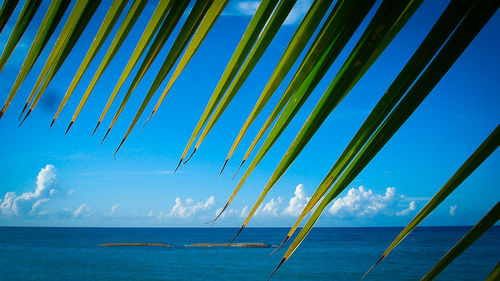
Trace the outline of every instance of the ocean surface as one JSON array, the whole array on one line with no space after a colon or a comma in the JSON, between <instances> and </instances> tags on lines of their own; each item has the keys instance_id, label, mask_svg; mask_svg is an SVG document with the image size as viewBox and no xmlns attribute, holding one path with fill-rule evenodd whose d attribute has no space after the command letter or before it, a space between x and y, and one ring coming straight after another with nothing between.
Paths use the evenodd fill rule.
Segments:
<instances>
[{"instance_id":1,"label":"ocean surface","mask_svg":"<svg viewBox=\"0 0 500 281\"><path fill-rule=\"evenodd\" d=\"M265 280L281 259L286 247L271 256L271 248L188 248L183 245L194 243L227 243L236 232L238 228L56 228L0 227L0 280L238 280ZM294 255L278 271L271 280L359 280L363 274L377 259L402 228L315 228ZM371 272L365 280L419 280L471 227L423 227L417 229ZM484 280L500 259L500 226L491 229L457 259L439 276L438 280ZM273 245L279 244L287 232L288 228L246 228L235 242L260 242ZM174 248L154 247L97 247L98 244L115 242L155 242L173 244Z\"/></svg>"}]
</instances>

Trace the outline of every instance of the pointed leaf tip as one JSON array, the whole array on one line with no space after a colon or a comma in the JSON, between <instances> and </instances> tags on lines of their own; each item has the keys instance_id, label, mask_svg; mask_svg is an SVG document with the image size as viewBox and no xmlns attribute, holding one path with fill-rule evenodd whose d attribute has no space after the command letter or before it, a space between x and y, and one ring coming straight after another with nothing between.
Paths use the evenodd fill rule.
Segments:
<instances>
[{"instance_id":1,"label":"pointed leaf tip","mask_svg":"<svg viewBox=\"0 0 500 281\"><path fill-rule=\"evenodd\" d=\"M123 144L125 140L126 139L122 139L121 143L120 144L116 150L114 154L114 158L116 159L116 156L119 150Z\"/></svg>"},{"instance_id":2,"label":"pointed leaf tip","mask_svg":"<svg viewBox=\"0 0 500 281\"><path fill-rule=\"evenodd\" d=\"M385 255L382 255L376 263L362 276L361 280L363 280L368 274L370 272L385 258Z\"/></svg>"},{"instance_id":3,"label":"pointed leaf tip","mask_svg":"<svg viewBox=\"0 0 500 281\"><path fill-rule=\"evenodd\" d=\"M182 165L185 165L191 158L195 153L197 149L195 147L193 151L191 154L187 159Z\"/></svg>"},{"instance_id":4,"label":"pointed leaf tip","mask_svg":"<svg viewBox=\"0 0 500 281\"><path fill-rule=\"evenodd\" d=\"M92 137L94 135L98 128L101 122L99 121L98 121L96 126L91 135Z\"/></svg>"},{"instance_id":5,"label":"pointed leaf tip","mask_svg":"<svg viewBox=\"0 0 500 281\"><path fill-rule=\"evenodd\" d=\"M28 102L26 103L25 104L19 116L18 115L18 120L21 121L22 116L25 111L28 107L29 103L28 105Z\"/></svg>"},{"instance_id":6,"label":"pointed leaf tip","mask_svg":"<svg viewBox=\"0 0 500 281\"><path fill-rule=\"evenodd\" d=\"M21 122L18 127L22 127L21 126L30 114L31 113L31 109L29 110L28 111L25 116Z\"/></svg>"},{"instance_id":7,"label":"pointed leaf tip","mask_svg":"<svg viewBox=\"0 0 500 281\"><path fill-rule=\"evenodd\" d=\"M73 124L73 121L71 121L67 129L66 128L65 136L67 134Z\"/></svg>"},{"instance_id":8,"label":"pointed leaf tip","mask_svg":"<svg viewBox=\"0 0 500 281\"><path fill-rule=\"evenodd\" d=\"M232 178L232 180L234 180L241 167L242 167L245 162L245 160L243 160L240 164L238 168Z\"/></svg>"},{"instance_id":9,"label":"pointed leaf tip","mask_svg":"<svg viewBox=\"0 0 500 281\"><path fill-rule=\"evenodd\" d=\"M229 204L229 202L227 202L223 208L216 217L216 218L211 221L213 225L214 222L215 223L222 214L227 208Z\"/></svg>"},{"instance_id":10,"label":"pointed leaf tip","mask_svg":"<svg viewBox=\"0 0 500 281\"><path fill-rule=\"evenodd\" d=\"M155 113L155 111L151 111L153 112L151 114L148 118L144 123L142 127L144 128L144 127L150 120Z\"/></svg>"},{"instance_id":11,"label":"pointed leaf tip","mask_svg":"<svg viewBox=\"0 0 500 281\"><path fill-rule=\"evenodd\" d=\"M183 162L183 158L181 158L179 162L174 171L174 175L182 163Z\"/></svg>"},{"instance_id":12,"label":"pointed leaf tip","mask_svg":"<svg viewBox=\"0 0 500 281\"><path fill-rule=\"evenodd\" d=\"M226 159L221 170L219 174L219 179L221 175L224 170L225 167L228 162L229 159Z\"/></svg>"},{"instance_id":13,"label":"pointed leaf tip","mask_svg":"<svg viewBox=\"0 0 500 281\"><path fill-rule=\"evenodd\" d=\"M288 234L286 237L281 243L270 255L272 255L279 249L289 240L290 236Z\"/></svg>"},{"instance_id":14,"label":"pointed leaf tip","mask_svg":"<svg viewBox=\"0 0 500 281\"><path fill-rule=\"evenodd\" d=\"M232 244L232 243L238 236L241 232L245 226L245 224L243 224L240 228L238 232L237 233L233 238L228 244L228 246Z\"/></svg>"},{"instance_id":15,"label":"pointed leaf tip","mask_svg":"<svg viewBox=\"0 0 500 281\"><path fill-rule=\"evenodd\" d=\"M108 129L103 138L101 141L101 146L105 140L111 129L112 128L108 128ZM123 144L123 139L122 142ZM121 144L120 145L121 147ZM116 155L116 152L115 153Z\"/></svg>"},{"instance_id":16,"label":"pointed leaf tip","mask_svg":"<svg viewBox=\"0 0 500 281\"><path fill-rule=\"evenodd\" d=\"M287 259L285 258L283 258L278 265L273 271L270 275L267 280L270 280L274 274L279 268Z\"/></svg>"}]
</instances>

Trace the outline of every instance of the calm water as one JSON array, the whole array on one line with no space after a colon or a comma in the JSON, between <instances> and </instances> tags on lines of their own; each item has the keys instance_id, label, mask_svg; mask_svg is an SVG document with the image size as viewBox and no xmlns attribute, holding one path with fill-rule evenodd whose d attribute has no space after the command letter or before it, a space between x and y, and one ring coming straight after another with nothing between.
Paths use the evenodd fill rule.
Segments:
<instances>
[{"instance_id":1,"label":"calm water","mask_svg":"<svg viewBox=\"0 0 500 281\"><path fill-rule=\"evenodd\" d=\"M238 229L228 228L26 228L0 227L0 280L239 280L265 280L284 254L285 248L270 256L271 248L184 248L185 244L204 242L228 242ZM401 228L315 228L293 257L276 273L272 280L358 280L362 275L377 259ZM470 227L425 227L418 229L391 253L388 258L369 275L367 280L418 280ZM439 280L483 280L500 259L500 226L489 231L441 274ZM289 229L283 228L248 228L243 231L237 242L260 242L277 245ZM173 244L176 248L150 247L136 247L102 248L95 245L109 242L157 242Z\"/></svg>"}]
</instances>

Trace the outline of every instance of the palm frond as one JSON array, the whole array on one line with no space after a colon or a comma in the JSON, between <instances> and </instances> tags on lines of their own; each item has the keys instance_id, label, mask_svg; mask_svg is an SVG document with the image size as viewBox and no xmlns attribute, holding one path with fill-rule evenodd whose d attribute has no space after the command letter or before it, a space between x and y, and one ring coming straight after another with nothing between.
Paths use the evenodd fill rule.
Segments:
<instances>
[{"instance_id":1,"label":"palm frond","mask_svg":"<svg viewBox=\"0 0 500 281\"><path fill-rule=\"evenodd\" d=\"M264 107L283 80L294 64L303 50L327 11L328 7L333 2L330 0L320 0L314 2L304 17L285 50L263 91L259 97L252 111L242 127L232 146L224 163L221 173L227 163L241 141L245 133ZM245 63L228 91L227 104L234 97L248 77L255 65L255 63L252 65ZM344 1L338 1L332 10L337 10L339 5Z\"/></svg>"},{"instance_id":2,"label":"palm frond","mask_svg":"<svg viewBox=\"0 0 500 281\"><path fill-rule=\"evenodd\" d=\"M0 118L1 118L9 106L21 85L41 53L61 19L70 2L63 0L53 0L51 3L38 30L32 43L18 75L0 112Z\"/></svg>"},{"instance_id":3,"label":"palm frond","mask_svg":"<svg viewBox=\"0 0 500 281\"><path fill-rule=\"evenodd\" d=\"M443 271L452 261L462 253L496 223L500 218L500 200L472 229L463 236L461 240L456 243L453 248L448 251L438 262L421 280L426 281L434 280L437 275Z\"/></svg>"},{"instance_id":4,"label":"palm frond","mask_svg":"<svg viewBox=\"0 0 500 281\"><path fill-rule=\"evenodd\" d=\"M367 26L367 36L362 37L347 60L338 73L310 115L290 147L276 169L243 223L242 228L246 225L262 202L269 191L283 174L324 121L333 110L347 94L392 40L419 6L422 1L410 1L404 5L399 3L399 8L395 3L383 2L378 11L384 11L384 4L391 5L394 12L387 14L380 18L383 22L378 22L379 14L375 14L373 22L377 24Z\"/></svg>"},{"instance_id":5,"label":"palm frond","mask_svg":"<svg viewBox=\"0 0 500 281\"><path fill-rule=\"evenodd\" d=\"M98 68L86 90L79 103L73 115L69 125L65 133L67 133L78 116L89 97L99 79L108 66L109 64L116 54L135 23L142 12L148 0L134 0L134 1L125 18L115 36L112 42Z\"/></svg>"},{"instance_id":6,"label":"palm frond","mask_svg":"<svg viewBox=\"0 0 500 281\"><path fill-rule=\"evenodd\" d=\"M0 9L0 32L2 32L5 26L16 7L19 1L20 0L5 0L2 5Z\"/></svg>"},{"instance_id":7,"label":"palm frond","mask_svg":"<svg viewBox=\"0 0 500 281\"><path fill-rule=\"evenodd\" d=\"M278 2L277 0L267 0L261 2L245 31L222 75L212 95L185 148L180 159L179 163L181 163L187 154L191 145L211 114L229 86L251 49L268 20L273 23L276 14L284 15L286 16L295 2L296 1L282 1L271 19L269 19Z\"/></svg>"},{"instance_id":8,"label":"palm frond","mask_svg":"<svg viewBox=\"0 0 500 281\"><path fill-rule=\"evenodd\" d=\"M158 55L160 51L174 29L188 5L189 1L174 1L173 6L164 22L160 28L156 37L149 49L147 54L127 91L112 121L109 126L105 136L103 140L112 128L123 110L130 96L149 68Z\"/></svg>"},{"instance_id":9,"label":"palm frond","mask_svg":"<svg viewBox=\"0 0 500 281\"><path fill-rule=\"evenodd\" d=\"M94 13L101 1L78 0L74 7L59 36L57 41L50 54L29 96L20 116L22 115L30 102L33 99L32 103L21 123L22 124L30 114L37 104L49 83L57 72L67 56L84 30L90 19Z\"/></svg>"},{"instance_id":10,"label":"palm frond","mask_svg":"<svg viewBox=\"0 0 500 281\"><path fill-rule=\"evenodd\" d=\"M177 60L197 29L213 1L214 0L202 0L200 1L196 1L191 11L173 44L168 54L158 72L152 85L149 89L140 107L130 125L126 133L122 139L121 144L123 144L131 132L149 103L151 99L160 86L163 81L172 68L176 60Z\"/></svg>"},{"instance_id":11,"label":"palm frond","mask_svg":"<svg viewBox=\"0 0 500 281\"><path fill-rule=\"evenodd\" d=\"M185 52L177 66L165 89L161 95L154 108L151 114L146 121L145 124L149 121L158 109L161 104L175 82L176 80L199 48L218 18L229 1L230 0L219 0L213 2L210 7L207 11L203 19L193 37L190 43L187 47Z\"/></svg>"},{"instance_id":12,"label":"palm frond","mask_svg":"<svg viewBox=\"0 0 500 281\"><path fill-rule=\"evenodd\" d=\"M127 3L127 1L123 0L114 0L105 17L94 39L76 73L54 116L50 126L51 128L54 123L62 110L71 96L80 80L90 64L93 60L102 46L121 14Z\"/></svg>"},{"instance_id":13,"label":"palm frond","mask_svg":"<svg viewBox=\"0 0 500 281\"><path fill-rule=\"evenodd\" d=\"M137 63L150 42L153 38L156 32L172 7L173 1L169 0L159 2L136 46L122 73L109 98L98 120L97 124L100 124L110 107L123 84L130 74L134 67ZM175 21L175 17L169 17L168 20L164 22L163 26L168 27L171 21ZM161 40L157 40L155 44L161 44Z\"/></svg>"},{"instance_id":14,"label":"palm frond","mask_svg":"<svg viewBox=\"0 0 500 281\"><path fill-rule=\"evenodd\" d=\"M9 38L6 45L0 58L0 72L2 71L6 63L10 56L13 52L17 44L26 30L28 26L33 18L41 3L41 0L28 0L25 4Z\"/></svg>"},{"instance_id":15,"label":"palm frond","mask_svg":"<svg viewBox=\"0 0 500 281\"><path fill-rule=\"evenodd\" d=\"M402 241L415 229L420 222L421 222L442 202L473 172L497 149L500 144L500 124L481 145L476 150L446 183L431 199L394 240L385 251L377 262L365 275L379 263Z\"/></svg>"},{"instance_id":16,"label":"palm frond","mask_svg":"<svg viewBox=\"0 0 500 281\"><path fill-rule=\"evenodd\" d=\"M311 93L314 88L321 79L354 32L360 23L364 13L366 14L375 1L361 1L366 4L363 9L359 9L355 4L362 3L354 1L345 1L345 6L341 5L338 9L333 10L302 63L284 94L251 145L242 162L241 166L249 155L258 140L264 133L287 101L291 100L270 133L268 137L248 168L241 179L222 210L217 216L218 218L229 205L253 170L262 159L270 147L277 139L288 123L293 115L297 112L301 99L298 97L303 97ZM294 92L296 94L296 98L292 100L291 97Z\"/></svg>"},{"instance_id":17,"label":"palm frond","mask_svg":"<svg viewBox=\"0 0 500 281\"><path fill-rule=\"evenodd\" d=\"M500 278L500 262L499 262L485 280L486 281L492 281L499 280Z\"/></svg>"},{"instance_id":18,"label":"palm frond","mask_svg":"<svg viewBox=\"0 0 500 281\"><path fill-rule=\"evenodd\" d=\"M426 70L415 83L407 94L371 138L320 203L307 222L290 246L284 256L279 266L290 257L307 235L323 211L330 202L347 187L348 184L355 178L409 117L420 104L449 69L497 9L499 4L490 3L482 3L477 5L470 11L457 29Z\"/></svg>"},{"instance_id":19,"label":"palm frond","mask_svg":"<svg viewBox=\"0 0 500 281\"><path fill-rule=\"evenodd\" d=\"M308 202L284 240L280 246L284 244L292 235L298 227L303 219L312 209L326 192L331 185L335 182L343 171L361 149L375 131L389 114L431 60L439 50L465 15L472 2L464 0L455 0L450 3L414 54L384 94L345 149L322 182L318 187Z\"/></svg>"}]
</instances>

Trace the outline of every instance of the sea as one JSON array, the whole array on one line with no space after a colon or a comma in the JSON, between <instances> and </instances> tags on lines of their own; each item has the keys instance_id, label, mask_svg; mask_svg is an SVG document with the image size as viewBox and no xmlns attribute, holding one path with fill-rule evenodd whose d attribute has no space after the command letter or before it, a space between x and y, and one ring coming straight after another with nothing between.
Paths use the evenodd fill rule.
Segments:
<instances>
[{"instance_id":1,"label":"sea","mask_svg":"<svg viewBox=\"0 0 500 281\"><path fill-rule=\"evenodd\" d=\"M193 243L226 243L236 234L237 228L80 228L0 227L0 280L220 280L266 280L281 259L289 243L272 255L273 248L193 248L184 246ZM402 229L397 227L343 228L326 228L316 227L295 253L275 274L270 280L359 280ZM363 280L419 280L471 227L419 227L398 246ZM500 226L495 226L486 233L441 273L437 280L484 280L500 260ZM278 245L288 232L288 228L245 228L235 242L255 242ZM99 243L154 242L171 244L176 247L98 247Z\"/></svg>"}]
</instances>

